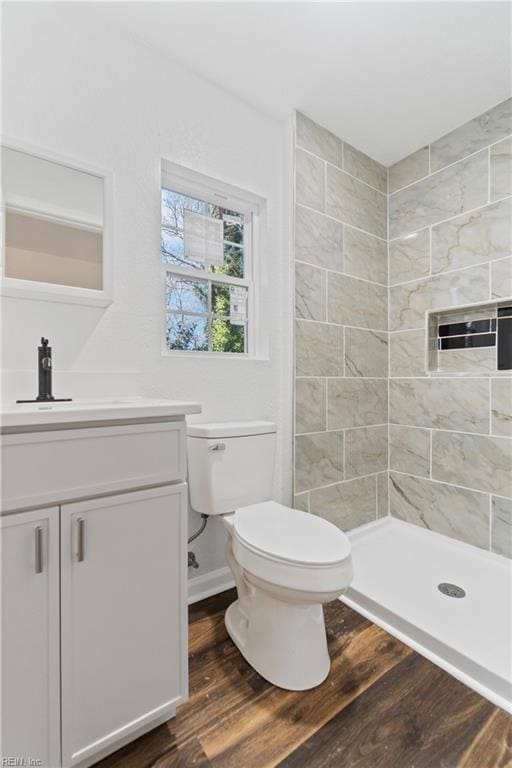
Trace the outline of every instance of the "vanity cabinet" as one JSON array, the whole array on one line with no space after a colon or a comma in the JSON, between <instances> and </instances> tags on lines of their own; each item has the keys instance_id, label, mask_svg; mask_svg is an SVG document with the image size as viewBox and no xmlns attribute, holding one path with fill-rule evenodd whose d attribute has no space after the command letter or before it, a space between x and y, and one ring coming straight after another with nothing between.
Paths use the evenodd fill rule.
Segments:
<instances>
[{"instance_id":1,"label":"vanity cabinet","mask_svg":"<svg viewBox=\"0 0 512 768\"><path fill-rule=\"evenodd\" d=\"M1 753L3 758L25 757L40 760L42 765L54 767L60 765L59 604L59 514L58 507L11 515L1 518L1 619L2 633L1 656L2 683L1 687L2 705Z\"/></svg>"},{"instance_id":2,"label":"vanity cabinet","mask_svg":"<svg viewBox=\"0 0 512 768\"><path fill-rule=\"evenodd\" d=\"M188 693L187 602L187 498L184 418L166 402L158 414L153 403L150 418L143 423L138 412L137 420L77 425L76 421L47 427L22 425L3 435L1 456L3 477L9 476L2 489L1 545L2 693L1 759L24 758L24 764L86 768L135 738L171 718ZM198 412L199 406L183 403L181 413ZM41 509L26 509L36 505L39 491Z\"/></svg>"},{"instance_id":3,"label":"vanity cabinet","mask_svg":"<svg viewBox=\"0 0 512 768\"><path fill-rule=\"evenodd\" d=\"M114 741L118 747L123 737L134 738L134 733L148 723L170 718L187 689L186 664L186 601L183 556L186 551L185 486L181 484L64 505L61 510L61 548L62 590L61 596L62 652L62 751L64 766L79 764L92 755L97 759Z\"/></svg>"},{"instance_id":4,"label":"vanity cabinet","mask_svg":"<svg viewBox=\"0 0 512 768\"><path fill-rule=\"evenodd\" d=\"M127 489L180 481L186 477L185 430L184 420L172 422L140 423L74 428L55 428L51 430L27 431L4 435L2 439L2 504L4 509L26 508L65 499L77 499L87 496L113 493Z\"/></svg>"}]
</instances>

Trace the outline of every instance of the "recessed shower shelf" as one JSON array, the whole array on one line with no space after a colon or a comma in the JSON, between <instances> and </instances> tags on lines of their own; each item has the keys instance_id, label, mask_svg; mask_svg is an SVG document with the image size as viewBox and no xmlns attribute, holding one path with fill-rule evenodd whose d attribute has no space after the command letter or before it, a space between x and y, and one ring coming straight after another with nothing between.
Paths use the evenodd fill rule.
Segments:
<instances>
[{"instance_id":1,"label":"recessed shower shelf","mask_svg":"<svg viewBox=\"0 0 512 768\"><path fill-rule=\"evenodd\" d=\"M455 308L433 310L427 313L427 336L426 369L431 376L453 376L464 375L491 376L512 375L512 299L496 301Z\"/></svg>"}]
</instances>

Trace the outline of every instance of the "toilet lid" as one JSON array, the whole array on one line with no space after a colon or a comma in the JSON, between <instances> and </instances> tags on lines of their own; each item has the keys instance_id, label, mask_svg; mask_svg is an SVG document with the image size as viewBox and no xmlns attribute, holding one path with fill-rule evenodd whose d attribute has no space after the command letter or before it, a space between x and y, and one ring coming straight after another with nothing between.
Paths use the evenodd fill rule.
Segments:
<instances>
[{"instance_id":1,"label":"toilet lid","mask_svg":"<svg viewBox=\"0 0 512 768\"><path fill-rule=\"evenodd\" d=\"M326 565L338 563L350 555L350 542L346 535L332 523L315 515L286 507L274 501L270 501L241 508L236 511L234 517L234 531L237 539L251 548L271 557L299 564L312 565Z\"/></svg>"}]
</instances>

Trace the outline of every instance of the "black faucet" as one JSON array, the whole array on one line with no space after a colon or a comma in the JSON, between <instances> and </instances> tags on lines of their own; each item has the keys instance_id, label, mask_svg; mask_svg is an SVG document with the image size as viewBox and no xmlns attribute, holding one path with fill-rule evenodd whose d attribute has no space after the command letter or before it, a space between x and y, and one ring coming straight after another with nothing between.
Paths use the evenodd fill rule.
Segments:
<instances>
[{"instance_id":1,"label":"black faucet","mask_svg":"<svg viewBox=\"0 0 512 768\"><path fill-rule=\"evenodd\" d=\"M38 348L38 386L39 394L35 400L17 400L16 403L49 402L62 402L71 401L71 398L55 398L52 393L52 349L49 345L48 339L41 337L41 344Z\"/></svg>"},{"instance_id":2,"label":"black faucet","mask_svg":"<svg viewBox=\"0 0 512 768\"><path fill-rule=\"evenodd\" d=\"M52 349L48 345L48 339L41 337L41 346L38 347L38 375L39 393L36 401L55 401L52 392Z\"/></svg>"}]
</instances>

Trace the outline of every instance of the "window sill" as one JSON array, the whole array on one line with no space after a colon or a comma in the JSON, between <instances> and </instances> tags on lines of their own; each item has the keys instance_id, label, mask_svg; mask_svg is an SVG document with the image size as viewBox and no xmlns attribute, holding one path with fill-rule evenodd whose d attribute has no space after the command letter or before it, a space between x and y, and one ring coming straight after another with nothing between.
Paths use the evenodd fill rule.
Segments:
<instances>
[{"instance_id":1,"label":"window sill","mask_svg":"<svg viewBox=\"0 0 512 768\"><path fill-rule=\"evenodd\" d=\"M56 303L77 304L87 306L108 307L114 299L105 292L106 291L32 281L5 277L0 280L0 296L5 297L33 300L47 301Z\"/></svg>"},{"instance_id":2,"label":"window sill","mask_svg":"<svg viewBox=\"0 0 512 768\"><path fill-rule=\"evenodd\" d=\"M203 360L207 359L216 360L234 360L250 362L256 362L269 363L270 359L268 356L254 355L243 353L228 353L220 352L173 350L162 350L161 357L176 358L181 358L191 360Z\"/></svg>"}]
</instances>

